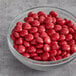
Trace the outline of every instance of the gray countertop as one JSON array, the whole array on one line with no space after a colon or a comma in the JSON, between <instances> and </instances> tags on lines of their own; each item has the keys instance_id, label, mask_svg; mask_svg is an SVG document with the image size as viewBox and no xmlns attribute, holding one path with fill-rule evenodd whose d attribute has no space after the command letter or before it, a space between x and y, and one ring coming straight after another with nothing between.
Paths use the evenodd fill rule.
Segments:
<instances>
[{"instance_id":1,"label":"gray countertop","mask_svg":"<svg viewBox=\"0 0 76 76\"><path fill-rule=\"evenodd\" d=\"M76 59L72 61L72 62L65 66L60 68L51 70L51 71L46 72L36 71L31 69L26 66L25 66L17 60L16 59L9 50L8 46L7 45L6 36L9 25L14 18L20 13L25 10L31 7L43 5L48 5L60 7L65 9L71 12L75 15L76 15L76 0L0 0L0 76L76 76Z\"/></svg>"}]
</instances>

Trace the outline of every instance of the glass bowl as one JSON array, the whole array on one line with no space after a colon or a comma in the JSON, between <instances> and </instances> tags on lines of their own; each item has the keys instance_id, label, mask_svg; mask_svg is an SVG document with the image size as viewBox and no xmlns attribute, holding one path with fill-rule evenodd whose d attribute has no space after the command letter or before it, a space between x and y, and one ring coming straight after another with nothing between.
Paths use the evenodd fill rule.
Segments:
<instances>
[{"instance_id":1,"label":"glass bowl","mask_svg":"<svg viewBox=\"0 0 76 76\"><path fill-rule=\"evenodd\" d=\"M27 10L22 13L13 20L9 27L7 37L8 45L10 49L10 50L15 57L22 63L27 66L33 69L38 70L45 71L50 70L54 68L57 68L68 63L73 60L76 56L76 53L74 53L70 56L60 60L54 61L46 61L48 62L44 61L46 62L41 61L37 61L30 59L29 59L25 57L24 57L20 54L13 48L13 44L11 38L10 40L10 35L12 30L14 27L16 23L16 22L21 21L23 22L24 17L28 15L26 14L31 11L38 12L38 11L42 11L46 13L47 15L48 13L48 12L52 11L52 10L57 12L59 17L64 18L66 18L73 21L75 24L76 20L76 17L71 13L63 9L57 7L49 6L38 6L40 7L35 7Z\"/></svg>"}]
</instances>

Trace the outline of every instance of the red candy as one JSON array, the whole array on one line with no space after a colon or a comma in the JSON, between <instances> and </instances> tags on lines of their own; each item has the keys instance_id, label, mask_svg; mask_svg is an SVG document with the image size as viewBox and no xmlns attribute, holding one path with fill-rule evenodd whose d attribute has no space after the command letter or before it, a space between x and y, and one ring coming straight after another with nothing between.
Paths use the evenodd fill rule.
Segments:
<instances>
[{"instance_id":1,"label":"red candy","mask_svg":"<svg viewBox=\"0 0 76 76\"><path fill-rule=\"evenodd\" d=\"M66 44L67 45L62 45L62 50L69 51L70 50L70 46Z\"/></svg>"},{"instance_id":2,"label":"red candy","mask_svg":"<svg viewBox=\"0 0 76 76\"><path fill-rule=\"evenodd\" d=\"M29 30L27 29L31 29L31 25L28 23L23 23L23 28Z\"/></svg>"},{"instance_id":3,"label":"red candy","mask_svg":"<svg viewBox=\"0 0 76 76\"><path fill-rule=\"evenodd\" d=\"M71 46L71 50L73 53L76 52L76 44L75 44Z\"/></svg>"},{"instance_id":4,"label":"red candy","mask_svg":"<svg viewBox=\"0 0 76 76\"><path fill-rule=\"evenodd\" d=\"M39 18L39 22L42 23L44 22L45 18L44 16L40 16Z\"/></svg>"},{"instance_id":5,"label":"red candy","mask_svg":"<svg viewBox=\"0 0 76 76\"><path fill-rule=\"evenodd\" d=\"M54 11L51 11L49 14L54 17L58 16L56 15L58 14Z\"/></svg>"},{"instance_id":6,"label":"red candy","mask_svg":"<svg viewBox=\"0 0 76 76\"><path fill-rule=\"evenodd\" d=\"M60 56L56 56L56 60L59 60L63 58Z\"/></svg>"},{"instance_id":7,"label":"red candy","mask_svg":"<svg viewBox=\"0 0 76 76\"><path fill-rule=\"evenodd\" d=\"M47 16L43 11L39 11L38 14L38 16L42 16L47 17Z\"/></svg>"},{"instance_id":8,"label":"red candy","mask_svg":"<svg viewBox=\"0 0 76 76\"><path fill-rule=\"evenodd\" d=\"M43 53L41 57L43 61L47 61L50 55L48 55L50 54L46 52L44 53Z\"/></svg>"},{"instance_id":9,"label":"red candy","mask_svg":"<svg viewBox=\"0 0 76 76\"><path fill-rule=\"evenodd\" d=\"M30 23L35 20L31 17L26 17L25 16L24 21Z\"/></svg>"},{"instance_id":10,"label":"red candy","mask_svg":"<svg viewBox=\"0 0 76 76\"><path fill-rule=\"evenodd\" d=\"M71 45L75 44L75 40L71 40L67 43L70 45Z\"/></svg>"},{"instance_id":11,"label":"red candy","mask_svg":"<svg viewBox=\"0 0 76 76\"><path fill-rule=\"evenodd\" d=\"M35 34L34 32L34 36L35 38L39 37L39 33L36 32Z\"/></svg>"},{"instance_id":12,"label":"red candy","mask_svg":"<svg viewBox=\"0 0 76 76\"><path fill-rule=\"evenodd\" d=\"M61 18L57 18L57 23L61 25L64 25L65 24L65 20L64 20Z\"/></svg>"},{"instance_id":13,"label":"red candy","mask_svg":"<svg viewBox=\"0 0 76 76\"><path fill-rule=\"evenodd\" d=\"M30 56L33 57L37 56L37 53L31 53Z\"/></svg>"},{"instance_id":14,"label":"red candy","mask_svg":"<svg viewBox=\"0 0 76 76\"><path fill-rule=\"evenodd\" d=\"M56 23L56 18L54 17L52 17L52 23Z\"/></svg>"},{"instance_id":15,"label":"red candy","mask_svg":"<svg viewBox=\"0 0 76 76\"><path fill-rule=\"evenodd\" d=\"M46 19L45 18L44 16L40 16L39 18L39 22L42 23L44 23L42 22Z\"/></svg>"},{"instance_id":16,"label":"red candy","mask_svg":"<svg viewBox=\"0 0 76 76\"><path fill-rule=\"evenodd\" d=\"M43 48L45 52L49 52L50 50L50 46L47 44L45 44Z\"/></svg>"},{"instance_id":17,"label":"red candy","mask_svg":"<svg viewBox=\"0 0 76 76\"><path fill-rule=\"evenodd\" d=\"M65 35L60 35L59 39L60 41L65 40Z\"/></svg>"},{"instance_id":18,"label":"red candy","mask_svg":"<svg viewBox=\"0 0 76 76\"><path fill-rule=\"evenodd\" d=\"M69 22L67 21L69 20L65 18L64 21L65 19L65 23Z\"/></svg>"},{"instance_id":19,"label":"red candy","mask_svg":"<svg viewBox=\"0 0 76 76\"><path fill-rule=\"evenodd\" d=\"M60 41L59 44L62 45L66 45L68 43L65 41Z\"/></svg>"},{"instance_id":20,"label":"red candy","mask_svg":"<svg viewBox=\"0 0 76 76\"><path fill-rule=\"evenodd\" d=\"M71 55L69 54L71 53L68 53L62 58L65 58Z\"/></svg>"},{"instance_id":21,"label":"red candy","mask_svg":"<svg viewBox=\"0 0 76 76\"><path fill-rule=\"evenodd\" d=\"M48 23L44 26L48 29L50 29L54 28L54 24L52 23Z\"/></svg>"},{"instance_id":22,"label":"red candy","mask_svg":"<svg viewBox=\"0 0 76 76\"><path fill-rule=\"evenodd\" d=\"M50 23L48 24L52 23L52 18L51 17L47 17L44 21L44 23L47 23L45 24Z\"/></svg>"},{"instance_id":23,"label":"red candy","mask_svg":"<svg viewBox=\"0 0 76 76\"><path fill-rule=\"evenodd\" d=\"M18 38L16 41L16 44L20 44L18 45L23 44L23 39L22 38Z\"/></svg>"},{"instance_id":24,"label":"red candy","mask_svg":"<svg viewBox=\"0 0 76 76\"><path fill-rule=\"evenodd\" d=\"M37 20L35 20L32 22L32 26L39 26L40 24L41 23Z\"/></svg>"},{"instance_id":25,"label":"red candy","mask_svg":"<svg viewBox=\"0 0 76 76\"><path fill-rule=\"evenodd\" d=\"M44 32L45 31L45 27L42 25L41 24L38 28L38 32Z\"/></svg>"},{"instance_id":26,"label":"red candy","mask_svg":"<svg viewBox=\"0 0 76 76\"><path fill-rule=\"evenodd\" d=\"M42 48L43 46L43 44L38 44L37 43L36 48Z\"/></svg>"},{"instance_id":27,"label":"red candy","mask_svg":"<svg viewBox=\"0 0 76 76\"><path fill-rule=\"evenodd\" d=\"M32 59L39 61L41 60L41 57L37 56L36 56Z\"/></svg>"},{"instance_id":28,"label":"red candy","mask_svg":"<svg viewBox=\"0 0 76 76\"><path fill-rule=\"evenodd\" d=\"M10 37L14 42L15 40L15 38L13 34L11 34Z\"/></svg>"},{"instance_id":29,"label":"red candy","mask_svg":"<svg viewBox=\"0 0 76 76\"><path fill-rule=\"evenodd\" d=\"M43 52L43 50L39 49L37 51L38 54L42 54Z\"/></svg>"},{"instance_id":30,"label":"red candy","mask_svg":"<svg viewBox=\"0 0 76 76\"><path fill-rule=\"evenodd\" d=\"M62 25L62 28L68 28L68 26L66 25Z\"/></svg>"},{"instance_id":31,"label":"red candy","mask_svg":"<svg viewBox=\"0 0 76 76\"><path fill-rule=\"evenodd\" d=\"M59 45L55 43L51 45L51 49L54 50L58 50L59 49Z\"/></svg>"},{"instance_id":32,"label":"red candy","mask_svg":"<svg viewBox=\"0 0 76 76\"><path fill-rule=\"evenodd\" d=\"M60 50L58 50L57 53L57 55L60 55L62 51Z\"/></svg>"},{"instance_id":33,"label":"red candy","mask_svg":"<svg viewBox=\"0 0 76 76\"><path fill-rule=\"evenodd\" d=\"M24 30L20 31L20 36L25 37L23 36L28 35L28 31L27 30Z\"/></svg>"},{"instance_id":34,"label":"red candy","mask_svg":"<svg viewBox=\"0 0 76 76\"><path fill-rule=\"evenodd\" d=\"M43 11L40 11L36 13L32 11L28 13L26 17L24 17L24 21L26 22L22 23L24 22L17 22L15 27L13 28L11 32L10 37L13 42L12 41L13 45L13 48L22 55L27 58L28 58L38 61L53 61L60 60L64 58L68 57L74 53L75 51L76 53L76 27L75 25L71 20L59 18L56 12L54 11L50 11L49 14L46 15Z\"/></svg>"},{"instance_id":35,"label":"red candy","mask_svg":"<svg viewBox=\"0 0 76 76\"><path fill-rule=\"evenodd\" d=\"M30 41L34 39L34 36L31 34L29 34L25 36L25 40L28 41Z\"/></svg>"},{"instance_id":36,"label":"red candy","mask_svg":"<svg viewBox=\"0 0 76 76\"><path fill-rule=\"evenodd\" d=\"M69 32L72 34L74 34L74 32L73 28L69 28Z\"/></svg>"},{"instance_id":37,"label":"red candy","mask_svg":"<svg viewBox=\"0 0 76 76\"><path fill-rule=\"evenodd\" d=\"M37 37L39 38L36 38L36 41L39 43L43 43L43 39L41 37Z\"/></svg>"},{"instance_id":38,"label":"red candy","mask_svg":"<svg viewBox=\"0 0 76 76\"><path fill-rule=\"evenodd\" d=\"M14 36L17 38L19 38L19 33L18 32L14 32Z\"/></svg>"},{"instance_id":39,"label":"red candy","mask_svg":"<svg viewBox=\"0 0 76 76\"><path fill-rule=\"evenodd\" d=\"M44 40L45 43L50 44L51 42L51 41L50 37L45 37Z\"/></svg>"},{"instance_id":40,"label":"red candy","mask_svg":"<svg viewBox=\"0 0 76 76\"><path fill-rule=\"evenodd\" d=\"M46 32L41 32L40 35L42 38L47 37L48 36Z\"/></svg>"},{"instance_id":41,"label":"red candy","mask_svg":"<svg viewBox=\"0 0 76 76\"><path fill-rule=\"evenodd\" d=\"M73 36L76 41L76 34L73 35Z\"/></svg>"},{"instance_id":42,"label":"red candy","mask_svg":"<svg viewBox=\"0 0 76 76\"><path fill-rule=\"evenodd\" d=\"M54 40L58 40L59 38L59 34L57 33L55 33L51 35L51 39Z\"/></svg>"},{"instance_id":43,"label":"red candy","mask_svg":"<svg viewBox=\"0 0 76 76\"><path fill-rule=\"evenodd\" d=\"M24 53L26 50L24 46L23 45L19 45L18 48L17 52L18 51L20 53Z\"/></svg>"},{"instance_id":44,"label":"red candy","mask_svg":"<svg viewBox=\"0 0 76 76\"><path fill-rule=\"evenodd\" d=\"M67 34L69 35L66 35L66 41L69 41L73 38L71 34Z\"/></svg>"},{"instance_id":45,"label":"red candy","mask_svg":"<svg viewBox=\"0 0 76 76\"><path fill-rule=\"evenodd\" d=\"M63 57L67 54L66 50L65 52L64 50L61 55Z\"/></svg>"},{"instance_id":46,"label":"red candy","mask_svg":"<svg viewBox=\"0 0 76 76\"><path fill-rule=\"evenodd\" d=\"M32 45L36 45L37 44L36 39L33 39L31 42Z\"/></svg>"},{"instance_id":47,"label":"red candy","mask_svg":"<svg viewBox=\"0 0 76 76\"><path fill-rule=\"evenodd\" d=\"M38 19L38 15L35 13L33 15L32 13L32 17L35 19Z\"/></svg>"},{"instance_id":48,"label":"red candy","mask_svg":"<svg viewBox=\"0 0 76 76\"><path fill-rule=\"evenodd\" d=\"M37 27L33 27L29 30L31 34L32 33L36 33L38 30L38 28Z\"/></svg>"},{"instance_id":49,"label":"red candy","mask_svg":"<svg viewBox=\"0 0 76 76\"><path fill-rule=\"evenodd\" d=\"M16 26L22 26L23 23L22 22L18 22L17 21Z\"/></svg>"},{"instance_id":50,"label":"red candy","mask_svg":"<svg viewBox=\"0 0 76 76\"><path fill-rule=\"evenodd\" d=\"M51 50L50 52L50 56L56 56L57 52L56 50Z\"/></svg>"},{"instance_id":51,"label":"red candy","mask_svg":"<svg viewBox=\"0 0 76 76\"><path fill-rule=\"evenodd\" d=\"M62 34L64 34L64 35L69 33L69 29L65 28L61 28L63 29L59 32Z\"/></svg>"},{"instance_id":52,"label":"red candy","mask_svg":"<svg viewBox=\"0 0 76 76\"><path fill-rule=\"evenodd\" d=\"M30 53L32 53L36 52L36 48L33 46L29 46L31 47L28 47L27 51Z\"/></svg>"},{"instance_id":53,"label":"red candy","mask_svg":"<svg viewBox=\"0 0 76 76\"><path fill-rule=\"evenodd\" d=\"M22 55L25 57L29 58L30 56L30 54L28 53L23 53Z\"/></svg>"},{"instance_id":54,"label":"red candy","mask_svg":"<svg viewBox=\"0 0 76 76\"><path fill-rule=\"evenodd\" d=\"M32 11L28 13L28 17L30 17L35 13Z\"/></svg>"},{"instance_id":55,"label":"red candy","mask_svg":"<svg viewBox=\"0 0 76 76\"><path fill-rule=\"evenodd\" d=\"M62 29L61 25L55 25L54 28L56 31L60 31Z\"/></svg>"},{"instance_id":56,"label":"red candy","mask_svg":"<svg viewBox=\"0 0 76 76\"><path fill-rule=\"evenodd\" d=\"M25 47L29 47L30 45L30 43L26 41L24 41L24 45Z\"/></svg>"},{"instance_id":57,"label":"red candy","mask_svg":"<svg viewBox=\"0 0 76 76\"><path fill-rule=\"evenodd\" d=\"M71 27L73 26L73 22L69 20L68 22L67 20L67 24L70 28Z\"/></svg>"},{"instance_id":58,"label":"red candy","mask_svg":"<svg viewBox=\"0 0 76 76\"><path fill-rule=\"evenodd\" d=\"M14 30L18 32L22 31L22 26L15 26Z\"/></svg>"},{"instance_id":59,"label":"red candy","mask_svg":"<svg viewBox=\"0 0 76 76\"><path fill-rule=\"evenodd\" d=\"M47 32L49 36L50 36L55 33L55 30L51 29L49 30L47 31L49 32Z\"/></svg>"},{"instance_id":60,"label":"red candy","mask_svg":"<svg viewBox=\"0 0 76 76\"><path fill-rule=\"evenodd\" d=\"M56 58L53 56L52 56L48 59L51 61L56 61Z\"/></svg>"}]
</instances>

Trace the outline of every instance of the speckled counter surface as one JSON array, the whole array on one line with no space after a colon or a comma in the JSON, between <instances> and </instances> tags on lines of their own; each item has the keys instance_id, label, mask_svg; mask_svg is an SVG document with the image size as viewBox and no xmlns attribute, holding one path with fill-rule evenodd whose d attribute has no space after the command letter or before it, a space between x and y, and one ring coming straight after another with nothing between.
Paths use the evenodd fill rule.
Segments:
<instances>
[{"instance_id":1,"label":"speckled counter surface","mask_svg":"<svg viewBox=\"0 0 76 76\"><path fill-rule=\"evenodd\" d=\"M58 69L54 69L50 71L46 72L42 72L33 70L29 68L26 66L25 66L16 59L9 50L8 45L7 47L7 43L6 36L9 25L14 18L20 13L25 10L31 7L43 5L48 5L60 7L65 9L71 12L76 16L76 0L0 0L0 76L76 76L76 59L72 61L72 62L67 65L63 67Z\"/></svg>"}]
</instances>

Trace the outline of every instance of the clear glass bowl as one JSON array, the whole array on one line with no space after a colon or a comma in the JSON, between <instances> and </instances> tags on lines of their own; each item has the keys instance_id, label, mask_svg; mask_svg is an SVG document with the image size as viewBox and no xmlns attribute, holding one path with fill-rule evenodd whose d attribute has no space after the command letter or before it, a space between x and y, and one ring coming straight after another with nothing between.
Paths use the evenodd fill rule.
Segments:
<instances>
[{"instance_id":1,"label":"clear glass bowl","mask_svg":"<svg viewBox=\"0 0 76 76\"><path fill-rule=\"evenodd\" d=\"M37 61L30 59L24 57L16 51L13 47L12 40L10 39L10 35L12 30L14 27L16 23L16 22L21 21L23 22L24 17L28 15L26 14L31 11L37 12L40 11L44 11L47 15L48 13L49 12L53 10L57 12L59 17L63 18L67 18L71 20L75 23L76 21L76 17L71 13L63 9L55 7L49 6L38 6L40 7L35 7L27 10L22 13L13 20L9 27L7 38L9 49L10 47L10 50L15 57L22 63L27 66L33 69L38 70L45 71L50 70L54 68L57 68L63 65L68 63L73 60L76 56L76 53L75 53L70 56L60 60L56 61L49 61L45 62L41 61Z\"/></svg>"}]
</instances>

